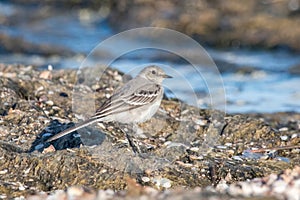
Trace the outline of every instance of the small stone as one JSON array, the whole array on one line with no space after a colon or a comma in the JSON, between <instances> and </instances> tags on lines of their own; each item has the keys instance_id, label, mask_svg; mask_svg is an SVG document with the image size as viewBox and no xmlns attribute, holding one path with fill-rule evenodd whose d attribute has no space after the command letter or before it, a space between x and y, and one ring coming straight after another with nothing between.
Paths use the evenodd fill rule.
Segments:
<instances>
[{"instance_id":1,"label":"small stone","mask_svg":"<svg viewBox=\"0 0 300 200\"><path fill-rule=\"evenodd\" d=\"M204 158L205 157L201 155L196 158L199 160L203 160Z\"/></svg>"},{"instance_id":2,"label":"small stone","mask_svg":"<svg viewBox=\"0 0 300 200\"><path fill-rule=\"evenodd\" d=\"M288 131L288 127L283 127L278 130L281 132Z\"/></svg>"},{"instance_id":3,"label":"small stone","mask_svg":"<svg viewBox=\"0 0 300 200\"><path fill-rule=\"evenodd\" d=\"M67 199L67 195L65 191L61 190L56 190L54 194L49 197L48 199L54 200L55 199Z\"/></svg>"},{"instance_id":4,"label":"small stone","mask_svg":"<svg viewBox=\"0 0 300 200\"><path fill-rule=\"evenodd\" d=\"M198 152L199 151L199 147L191 147L190 150L194 152Z\"/></svg>"},{"instance_id":5,"label":"small stone","mask_svg":"<svg viewBox=\"0 0 300 200\"><path fill-rule=\"evenodd\" d=\"M227 149L227 146L221 145L219 145L215 148L222 149Z\"/></svg>"},{"instance_id":6,"label":"small stone","mask_svg":"<svg viewBox=\"0 0 300 200\"><path fill-rule=\"evenodd\" d=\"M5 169L0 171L0 175L6 174L8 171L9 170Z\"/></svg>"},{"instance_id":7,"label":"small stone","mask_svg":"<svg viewBox=\"0 0 300 200\"><path fill-rule=\"evenodd\" d=\"M96 197L96 192L93 191L93 190L86 187L76 186L72 186L67 189L67 199L77 199L94 200Z\"/></svg>"},{"instance_id":8,"label":"small stone","mask_svg":"<svg viewBox=\"0 0 300 200\"><path fill-rule=\"evenodd\" d=\"M61 108L57 106L52 106L52 109L55 110L61 110Z\"/></svg>"},{"instance_id":9,"label":"small stone","mask_svg":"<svg viewBox=\"0 0 300 200\"><path fill-rule=\"evenodd\" d=\"M218 184L217 183L216 190L222 192L227 191L225 190L229 188L229 187L225 180L223 179L222 178Z\"/></svg>"},{"instance_id":10,"label":"small stone","mask_svg":"<svg viewBox=\"0 0 300 200\"><path fill-rule=\"evenodd\" d=\"M150 178L148 177L142 177L142 181L146 183L150 181Z\"/></svg>"},{"instance_id":11,"label":"small stone","mask_svg":"<svg viewBox=\"0 0 300 200\"><path fill-rule=\"evenodd\" d=\"M202 127L199 125L194 125L194 129L197 130L198 130Z\"/></svg>"},{"instance_id":12,"label":"small stone","mask_svg":"<svg viewBox=\"0 0 300 200\"><path fill-rule=\"evenodd\" d=\"M286 141L288 140L288 136L286 135L282 136L280 136L281 140Z\"/></svg>"},{"instance_id":13,"label":"small stone","mask_svg":"<svg viewBox=\"0 0 300 200\"><path fill-rule=\"evenodd\" d=\"M22 184L19 182L18 181L19 185L19 190L22 191L26 189L23 184Z\"/></svg>"},{"instance_id":14,"label":"small stone","mask_svg":"<svg viewBox=\"0 0 300 200\"><path fill-rule=\"evenodd\" d=\"M35 146L34 149L37 150L42 149L44 146L44 144L39 144Z\"/></svg>"},{"instance_id":15,"label":"small stone","mask_svg":"<svg viewBox=\"0 0 300 200\"><path fill-rule=\"evenodd\" d=\"M47 105L53 106L54 104L54 102L50 100L49 100L45 102Z\"/></svg>"},{"instance_id":16,"label":"small stone","mask_svg":"<svg viewBox=\"0 0 300 200\"><path fill-rule=\"evenodd\" d=\"M239 156L233 156L232 158L235 160L243 161L243 159Z\"/></svg>"},{"instance_id":17,"label":"small stone","mask_svg":"<svg viewBox=\"0 0 300 200\"><path fill-rule=\"evenodd\" d=\"M55 92L51 90L49 91L48 92L49 95L53 95L54 93Z\"/></svg>"},{"instance_id":18,"label":"small stone","mask_svg":"<svg viewBox=\"0 0 300 200\"><path fill-rule=\"evenodd\" d=\"M52 79L52 72L50 71L43 71L42 73L41 71L39 78L45 79L49 80Z\"/></svg>"},{"instance_id":19,"label":"small stone","mask_svg":"<svg viewBox=\"0 0 300 200\"><path fill-rule=\"evenodd\" d=\"M198 125L202 126L206 126L207 125L207 121L205 120L199 119L195 119L194 122Z\"/></svg>"},{"instance_id":20,"label":"small stone","mask_svg":"<svg viewBox=\"0 0 300 200\"><path fill-rule=\"evenodd\" d=\"M294 133L293 135L292 133L291 139L299 137L298 136L298 134Z\"/></svg>"},{"instance_id":21,"label":"small stone","mask_svg":"<svg viewBox=\"0 0 300 200\"><path fill-rule=\"evenodd\" d=\"M50 133L47 132L42 135L43 138L52 136L54 134ZM47 129L49 128L48 127L44 129L47 131L51 131Z\"/></svg>"},{"instance_id":22,"label":"small stone","mask_svg":"<svg viewBox=\"0 0 300 200\"><path fill-rule=\"evenodd\" d=\"M51 71L53 70L53 66L49 64L48 66L48 70Z\"/></svg>"},{"instance_id":23,"label":"small stone","mask_svg":"<svg viewBox=\"0 0 300 200\"><path fill-rule=\"evenodd\" d=\"M31 168L27 168L29 169L24 170L24 174L28 174L30 172Z\"/></svg>"},{"instance_id":24,"label":"small stone","mask_svg":"<svg viewBox=\"0 0 300 200\"><path fill-rule=\"evenodd\" d=\"M226 151L228 155L233 155L235 153L234 150L230 149Z\"/></svg>"},{"instance_id":25,"label":"small stone","mask_svg":"<svg viewBox=\"0 0 300 200\"><path fill-rule=\"evenodd\" d=\"M23 139L19 141L22 143L27 143L29 141L27 140Z\"/></svg>"},{"instance_id":26,"label":"small stone","mask_svg":"<svg viewBox=\"0 0 300 200\"><path fill-rule=\"evenodd\" d=\"M115 74L115 80L121 82L122 82L123 79L122 76L117 74L116 76Z\"/></svg>"},{"instance_id":27,"label":"small stone","mask_svg":"<svg viewBox=\"0 0 300 200\"><path fill-rule=\"evenodd\" d=\"M170 179L157 177L152 180L154 184L158 187L157 188L163 187L164 188L170 188L171 186L171 181L169 180Z\"/></svg>"},{"instance_id":28,"label":"small stone","mask_svg":"<svg viewBox=\"0 0 300 200\"><path fill-rule=\"evenodd\" d=\"M68 97L68 94L64 92L61 92L59 95L59 96L64 97Z\"/></svg>"},{"instance_id":29,"label":"small stone","mask_svg":"<svg viewBox=\"0 0 300 200\"><path fill-rule=\"evenodd\" d=\"M44 149L42 153L45 154L45 153L54 152L56 150L53 145L48 146L50 147Z\"/></svg>"},{"instance_id":30,"label":"small stone","mask_svg":"<svg viewBox=\"0 0 300 200\"><path fill-rule=\"evenodd\" d=\"M231 147L232 145L232 143L225 143L225 146Z\"/></svg>"},{"instance_id":31,"label":"small stone","mask_svg":"<svg viewBox=\"0 0 300 200\"><path fill-rule=\"evenodd\" d=\"M171 181L168 179L164 178L161 180L161 184L163 188L170 188L171 186Z\"/></svg>"}]
</instances>

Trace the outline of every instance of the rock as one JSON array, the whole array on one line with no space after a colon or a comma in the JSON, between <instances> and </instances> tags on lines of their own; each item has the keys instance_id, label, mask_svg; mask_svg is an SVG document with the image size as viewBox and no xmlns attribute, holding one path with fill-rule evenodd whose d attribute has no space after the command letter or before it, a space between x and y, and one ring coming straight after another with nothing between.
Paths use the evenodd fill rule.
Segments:
<instances>
[{"instance_id":1,"label":"rock","mask_svg":"<svg viewBox=\"0 0 300 200\"><path fill-rule=\"evenodd\" d=\"M10 36L3 33L0 33L0 52L9 53L16 53L33 54L46 56L57 55L71 56L75 54L75 53L70 50L67 49L62 47L49 45L44 44L40 45L29 42L21 38L17 37Z\"/></svg>"},{"instance_id":2,"label":"rock","mask_svg":"<svg viewBox=\"0 0 300 200\"><path fill-rule=\"evenodd\" d=\"M83 69L78 76L75 70L52 70L52 79L46 80L39 78L40 72L34 68L22 65L9 67L1 67L0 82L2 86L0 90L4 95L0 105L3 112L0 116L1 137L0 146L0 164L1 180L5 180L5 184L0 184L0 193L9 198L24 196L34 193L46 195L42 192L50 192L63 198L67 196L86 195L92 198L98 195L105 197L126 197L126 188L131 185L134 196L145 196L151 200L151 195L159 195L163 199L174 198L176 194L196 198L213 195L225 197L223 193L214 193L210 191L202 193L202 189L218 184L221 180L225 180L228 185L241 181L251 180L272 174L276 174L299 164L299 144L298 125L299 115L284 114L272 115L275 119L267 115L227 115L224 120L220 118L214 119L215 123L221 125L218 130L212 123L212 114L223 116L219 111L201 109L191 106L179 101L164 99L160 108L166 112L159 112L150 120L139 125L147 137L143 138L133 138L133 142L141 149L141 153L135 155L132 151L124 134L124 130L132 131L132 127L128 126L123 127L113 123L104 123L100 126L95 127L91 126L49 143L45 142L47 138L75 124L78 120L72 110L72 102L75 98L73 88L77 89L84 96L79 96L85 102L93 96L89 93L95 94L94 104L98 105L106 99L106 94L112 94L113 90L122 84L120 77L122 73L109 68L103 73L101 80L97 75L101 71L98 67ZM243 156L244 152L254 149L270 148L275 153L266 160ZM170 190L182 187L190 191L186 194L177 189L170 193L160 192L153 188L164 190ZM291 144L295 145L294 149L276 148L287 146ZM278 196L283 194L281 186L276 188ZM281 132L275 130L284 127L288 127L287 131ZM82 108L83 113L87 113L87 102ZM14 74L17 76L8 78L4 74ZM81 84L77 85L72 84L78 78ZM98 84L97 91L93 91L92 86ZM57 190L65 190L69 188L66 192L53 192ZM295 186L294 190L299 191ZM278 121L281 115L282 119ZM219 188L228 188L223 186Z\"/></svg>"},{"instance_id":3,"label":"rock","mask_svg":"<svg viewBox=\"0 0 300 200\"><path fill-rule=\"evenodd\" d=\"M257 0L244 2L236 0L228 2L220 0L214 1L196 0L181 1L161 0L157 1L137 0L120 2L116 0L112 4L112 8L113 12L109 15L110 24L116 29L121 30L126 30L131 28L151 26L156 27L170 28L187 34L203 44L207 44L222 47L239 47L248 46L252 47L275 48L287 47L291 49L299 51L300 47L299 39L300 37L300 28L298 24L299 6L290 7L292 1L284 0L279 2L269 1L264 2Z\"/></svg>"}]
</instances>

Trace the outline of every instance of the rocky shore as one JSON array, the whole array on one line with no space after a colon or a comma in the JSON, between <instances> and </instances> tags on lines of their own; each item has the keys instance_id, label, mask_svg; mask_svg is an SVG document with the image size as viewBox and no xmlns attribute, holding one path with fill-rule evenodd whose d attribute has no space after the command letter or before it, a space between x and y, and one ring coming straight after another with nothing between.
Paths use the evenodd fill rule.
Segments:
<instances>
[{"instance_id":1,"label":"rocky shore","mask_svg":"<svg viewBox=\"0 0 300 200\"><path fill-rule=\"evenodd\" d=\"M203 45L219 47L233 47L238 48L242 47L274 49L280 48L300 51L299 39L300 37L299 16L300 12L299 1L287 0L275 1L271 0L265 1L240 1L236 0L230 1L224 1L220 0L214 1L198 0L178 1L164 0L158 1L134 0L121 3L113 1L109 18L110 23L118 30L126 30L132 28L147 26L161 27L168 28L182 32L194 38Z\"/></svg>"},{"instance_id":2,"label":"rocky shore","mask_svg":"<svg viewBox=\"0 0 300 200\"><path fill-rule=\"evenodd\" d=\"M116 1L117 0L109 1L104 0L87 2L82 0L72 1L44 1L32 0L28 1L20 0L14 0L10 2L29 8L37 6L40 7L40 12L33 12L29 19L27 10L22 8L8 17L4 14L0 13L0 20L3 25L12 26L19 24L25 24L30 28L34 28L34 22L51 16L69 9L74 10L80 10L80 17L89 19L98 16L102 16L116 32L127 30L133 28L152 26L157 27L169 28L186 34L197 40L201 45L206 46L232 48L242 48L286 49L299 52L300 48L299 40L300 36L299 16L300 12L299 2L296 0L270 0L262 1L256 0L243 2L238 0L226 1L218 0L214 1L198 0L176 1L166 0L150 1L146 0ZM75 54L72 51L54 46L50 47L46 45L33 44L20 37L11 36L6 33L0 33L0 52L27 53L31 54L34 53L44 55L59 55L63 54L69 56ZM96 16L92 13L96 11Z\"/></svg>"},{"instance_id":3,"label":"rocky shore","mask_svg":"<svg viewBox=\"0 0 300 200\"><path fill-rule=\"evenodd\" d=\"M214 129L213 124L219 124L211 118L217 111L198 109L177 100L164 99L160 110L151 120L140 125L147 137L135 137L134 142L141 148L141 153L134 154L119 125L112 123L88 127L81 132L82 139L75 133L50 143L45 142L46 138L78 122L78 118L72 110L72 101L74 97L74 87L84 94L94 93L95 103L99 104L111 95L114 89L123 84L124 78L122 73L110 68L105 71L99 81L98 70L104 67L86 68L79 73L75 70L38 70L31 66L0 64L0 149L0 190L1 198L26 197L30 199L44 199L49 195L54 199L140 199L182 199L186 198L245 199L249 197L276 199L299 199L300 192L299 125L300 115L296 113L289 113L238 115L225 115L221 129ZM89 85L74 84L84 82L79 74L91 73ZM94 97L83 95L87 100ZM292 191L293 195L286 191Z\"/></svg>"}]
</instances>

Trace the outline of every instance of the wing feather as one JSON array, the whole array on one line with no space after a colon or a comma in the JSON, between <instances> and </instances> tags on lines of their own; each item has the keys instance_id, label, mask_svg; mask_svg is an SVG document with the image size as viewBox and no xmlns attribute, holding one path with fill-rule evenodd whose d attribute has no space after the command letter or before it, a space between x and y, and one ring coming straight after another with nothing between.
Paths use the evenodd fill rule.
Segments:
<instances>
[{"instance_id":1,"label":"wing feather","mask_svg":"<svg viewBox=\"0 0 300 200\"><path fill-rule=\"evenodd\" d=\"M97 118L98 119L102 118L106 116L120 113L141 107L141 106L149 104L153 102L157 97L160 93L162 89L160 85L152 84L146 84L144 85L129 93L128 94L129 88L127 91L121 92L120 91L112 96L102 104L102 105L96 112L93 118Z\"/></svg>"}]
</instances>

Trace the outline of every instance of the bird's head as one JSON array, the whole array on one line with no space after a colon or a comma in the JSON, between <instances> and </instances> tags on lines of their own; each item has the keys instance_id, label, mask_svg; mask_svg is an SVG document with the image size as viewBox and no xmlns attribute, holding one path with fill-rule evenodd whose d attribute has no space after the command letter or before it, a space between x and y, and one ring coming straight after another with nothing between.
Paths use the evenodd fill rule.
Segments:
<instances>
[{"instance_id":1,"label":"bird's head","mask_svg":"<svg viewBox=\"0 0 300 200\"><path fill-rule=\"evenodd\" d=\"M162 83L162 81L166 78L172 78L172 76L167 75L164 71L164 70L157 66L153 65L152 65L143 69L138 75L146 79L158 84Z\"/></svg>"}]
</instances>

